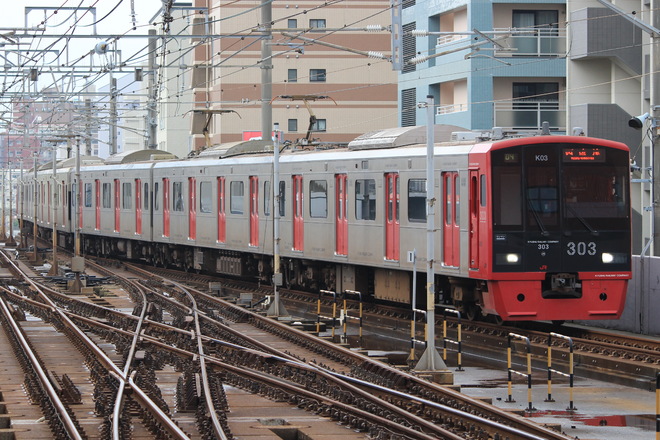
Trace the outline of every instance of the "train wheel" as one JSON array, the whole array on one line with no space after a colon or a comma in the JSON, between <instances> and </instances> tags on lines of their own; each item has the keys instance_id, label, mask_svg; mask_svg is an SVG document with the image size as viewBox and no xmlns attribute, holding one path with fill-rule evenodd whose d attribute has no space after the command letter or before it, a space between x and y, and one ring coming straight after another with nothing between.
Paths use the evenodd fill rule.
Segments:
<instances>
[{"instance_id":1,"label":"train wheel","mask_svg":"<svg viewBox=\"0 0 660 440\"><path fill-rule=\"evenodd\" d=\"M479 319L480 315L480 311L478 306L474 303L470 302L465 305L464 310L466 318L470 321L480 320Z\"/></svg>"},{"instance_id":2,"label":"train wheel","mask_svg":"<svg viewBox=\"0 0 660 440\"><path fill-rule=\"evenodd\" d=\"M565 322L565 320L552 320L552 323L557 326L560 326L564 324Z\"/></svg>"},{"instance_id":3,"label":"train wheel","mask_svg":"<svg viewBox=\"0 0 660 440\"><path fill-rule=\"evenodd\" d=\"M498 325L502 326L507 324L507 322L502 318L498 315L489 315L493 322L497 325Z\"/></svg>"}]
</instances>

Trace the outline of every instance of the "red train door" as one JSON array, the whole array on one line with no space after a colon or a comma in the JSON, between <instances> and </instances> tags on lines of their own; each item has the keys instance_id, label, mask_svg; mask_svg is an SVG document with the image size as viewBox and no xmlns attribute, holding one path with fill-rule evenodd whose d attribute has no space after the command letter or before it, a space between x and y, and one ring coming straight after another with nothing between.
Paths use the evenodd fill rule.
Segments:
<instances>
[{"instance_id":1,"label":"red train door","mask_svg":"<svg viewBox=\"0 0 660 440\"><path fill-rule=\"evenodd\" d=\"M347 210L347 174L336 174L335 177L336 198L335 205L336 217L335 221L336 233L336 255L347 255L348 249L348 233Z\"/></svg>"},{"instance_id":2,"label":"red train door","mask_svg":"<svg viewBox=\"0 0 660 440\"><path fill-rule=\"evenodd\" d=\"M119 179L114 179L114 219L115 223L114 228L115 233L120 231L120 213L121 205L120 207L121 197L121 185Z\"/></svg>"},{"instance_id":3,"label":"red train door","mask_svg":"<svg viewBox=\"0 0 660 440\"><path fill-rule=\"evenodd\" d=\"M163 181L163 237L170 237L170 186L170 178L164 178Z\"/></svg>"},{"instance_id":4,"label":"red train door","mask_svg":"<svg viewBox=\"0 0 660 440\"><path fill-rule=\"evenodd\" d=\"M188 238L195 241L196 237L196 178L190 177L188 180L188 215L189 231Z\"/></svg>"},{"instance_id":5,"label":"red train door","mask_svg":"<svg viewBox=\"0 0 660 440\"><path fill-rule=\"evenodd\" d=\"M444 201L443 205L444 209L443 222L443 265L457 267L460 265L460 233L459 220L459 190L458 186L459 180L459 176L457 172L448 172L442 174L442 180L444 188L444 192L443 197Z\"/></svg>"},{"instance_id":6,"label":"red train door","mask_svg":"<svg viewBox=\"0 0 660 440\"><path fill-rule=\"evenodd\" d=\"M258 201L258 176L249 176L250 206L250 231L249 246L259 246L259 224Z\"/></svg>"},{"instance_id":7,"label":"red train door","mask_svg":"<svg viewBox=\"0 0 660 440\"><path fill-rule=\"evenodd\" d=\"M385 173L386 203L386 214L385 241L385 258L388 260L399 261L400 242L399 237L399 177L397 173Z\"/></svg>"},{"instance_id":8,"label":"red train door","mask_svg":"<svg viewBox=\"0 0 660 440\"><path fill-rule=\"evenodd\" d=\"M141 179L135 179L135 229L136 229L135 233L138 235L142 235L142 194Z\"/></svg>"},{"instance_id":9,"label":"red train door","mask_svg":"<svg viewBox=\"0 0 660 440\"><path fill-rule=\"evenodd\" d=\"M304 241L303 192L303 179L302 175L292 175L293 183L293 250L303 251Z\"/></svg>"},{"instance_id":10,"label":"red train door","mask_svg":"<svg viewBox=\"0 0 660 440\"><path fill-rule=\"evenodd\" d=\"M225 203L225 177L217 177L217 208L218 212L217 227L217 241L220 243L226 243L226 226Z\"/></svg>"},{"instance_id":11,"label":"red train door","mask_svg":"<svg viewBox=\"0 0 660 440\"><path fill-rule=\"evenodd\" d=\"M470 254L469 256L471 269L478 269L479 255L479 178L477 170L470 170L470 188L469 195L470 199L469 204L470 217L469 236L470 246L469 244Z\"/></svg>"},{"instance_id":12,"label":"red train door","mask_svg":"<svg viewBox=\"0 0 660 440\"><path fill-rule=\"evenodd\" d=\"M101 205L101 186L100 182L97 178L95 181L95 229L100 231L101 223L101 217L100 213Z\"/></svg>"}]
</instances>

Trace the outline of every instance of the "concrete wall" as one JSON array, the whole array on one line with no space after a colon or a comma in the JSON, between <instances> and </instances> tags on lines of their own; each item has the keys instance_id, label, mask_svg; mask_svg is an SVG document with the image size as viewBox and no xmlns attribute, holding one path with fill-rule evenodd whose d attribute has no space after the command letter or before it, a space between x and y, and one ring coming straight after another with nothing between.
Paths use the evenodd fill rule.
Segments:
<instances>
[{"instance_id":1,"label":"concrete wall","mask_svg":"<svg viewBox=\"0 0 660 440\"><path fill-rule=\"evenodd\" d=\"M647 257L633 256L633 278L629 284L625 308L620 320L616 321L583 321L579 323L587 325L651 335L660 335L660 302L654 300L660 292L660 257Z\"/></svg>"}]
</instances>

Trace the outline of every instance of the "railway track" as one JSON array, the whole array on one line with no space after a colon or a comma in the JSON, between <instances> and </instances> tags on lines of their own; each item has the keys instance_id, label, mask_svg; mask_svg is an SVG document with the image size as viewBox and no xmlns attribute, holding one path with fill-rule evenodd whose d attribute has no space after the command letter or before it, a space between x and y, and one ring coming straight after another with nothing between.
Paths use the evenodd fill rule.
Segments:
<instances>
[{"instance_id":1,"label":"railway track","mask_svg":"<svg viewBox=\"0 0 660 440\"><path fill-rule=\"evenodd\" d=\"M67 333L70 326L114 345L125 361L120 366L106 366L106 376L119 384L114 387L121 390L121 380L125 378L124 389L130 389L130 399L138 401L144 425L163 433L177 424L159 398L154 371L164 364L176 365L182 372L176 396L181 406L194 403L184 398L192 395L203 410L197 410L197 431L193 435L202 438L220 438L220 431L231 437L222 385L240 387L328 417L375 438L460 438L561 439L563 435L443 387L438 386L291 327L173 281L155 279L151 274L141 274L136 278L149 278L135 286L135 280L121 280L136 306L130 313L99 305L47 288L30 284L29 291L39 289L44 293L18 292L13 289L3 290L1 296L16 306L51 321L53 312L62 315ZM116 392L113 399L105 398L105 402L114 402L112 417L108 409L99 412L105 423L122 418L121 399ZM174 434L176 438L189 438L186 433ZM273 349L278 345L286 346L288 351ZM102 360L106 354L94 352ZM118 270L112 269L116 278Z\"/></svg>"}]
</instances>

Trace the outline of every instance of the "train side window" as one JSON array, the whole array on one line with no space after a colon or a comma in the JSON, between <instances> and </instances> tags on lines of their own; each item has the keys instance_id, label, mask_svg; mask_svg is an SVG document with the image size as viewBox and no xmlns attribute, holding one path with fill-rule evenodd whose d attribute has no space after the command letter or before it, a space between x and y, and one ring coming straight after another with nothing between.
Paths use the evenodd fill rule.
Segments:
<instances>
[{"instance_id":1,"label":"train side window","mask_svg":"<svg viewBox=\"0 0 660 440\"><path fill-rule=\"evenodd\" d=\"M286 182L284 181L280 181L279 184L279 215L280 217L284 217L286 212L285 207L285 203L286 197L285 199L286 189Z\"/></svg>"},{"instance_id":2,"label":"train side window","mask_svg":"<svg viewBox=\"0 0 660 440\"><path fill-rule=\"evenodd\" d=\"M269 216L271 212L271 202L272 196L270 186L270 181L264 181L264 214L265 216Z\"/></svg>"},{"instance_id":3,"label":"train side window","mask_svg":"<svg viewBox=\"0 0 660 440\"><path fill-rule=\"evenodd\" d=\"M355 198L356 202L355 211L356 220L375 220L376 216L376 187L374 179L357 179L355 183Z\"/></svg>"},{"instance_id":4,"label":"train side window","mask_svg":"<svg viewBox=\"0 0 660 440\"><path fill-rule=\"evenodd\" d=\"M201 182L200 185L200 212L205 213L212 213L212 188L210 182Z\"/></svg>"},{"instance_id":5,"label":"train side window","mask_svg":"<svg viewBox=\"0 0 660 440\"><path fill-rule=\"evenodd\" d=\"M92 207L92 184L90 183L85 183L84 186L84 206L87 207Z\"/></svg>"},{"instance_id":6,"label":"train side window","mask_svg":"<svg viewBox=\"0 0 660 440\"><path fill-rule=\"evenodd\" d=\"M143 205L143 209L148 210L150 205L149 202L149 192L148 190L149 186L147 182L145 182L143 186L143 194L142 196L144 201Z\"/></svg>"},{"instance_id":7,"label":"train side window","mask_svg":"<svg viewBox=\"0 0 660 440\"><path fill-rule=\"evenodd\" d=\"M132 185L129 181L129 183L123 183L122 190L122 208L125 209L131 209L132 207Z\"/></svg>"},{"instance_id":8,"label":"train side window","mask_svg":"<svg viewBox=\"0 0 660 440\"><path fill-rule=\"evenodd\" d=\"M327 181L323 180L311 180L309 185L310 201L310 216L314 218L327 218Z\"/></svg>"},{"instance_id":9,"label":"train side window","mask_svg":"<svg viewBox=\"0 0 660 440\"><path fill-rule=\"evenodd\" d=\"M159 210L159 182L155 182L154 185L154 194L153 198L154 202L154 210L157 211Z\"/></svg>"},{"instance_id":10,"label":"train side window","mask_svg":"<svg viewBox=\"0 0 660 440\"><path fill-rule=\"evenodd\" d=\"M243 214L244 210L244 182L240 181L232 181L230 184L230 212L233 214Z\"/></svg>"},{"instance_id":11,"label":"train side window","mask_svg":"<svg viewBox=\"0 0 660 440\"><path fill-rule=\"evenodd\" d=\"M102 190L102 207L105 208L111 208L111 184L109 183L103 183Z\"/></svg>"},{"instance_id":12,"label":"train side window","mask_svg":"<svg viewBox=\"0 0 660 440\"><path fill-rule=\"evenodd\" d=\"M172 210L180 212L183 211L183 186L182 182L173 182L172 190L173 194L173 206Z\"/></svg>"},{"instance_id":13,"label":"train side window","mask_svg":"<svg viewBox=\"0 0 660 440\"><path fill-rule=\"evenodd\" d=\"M426 221L426 179L409 179L408 184L408 221L413 222L422 222Z\"/></svg>"}]
</instances>

